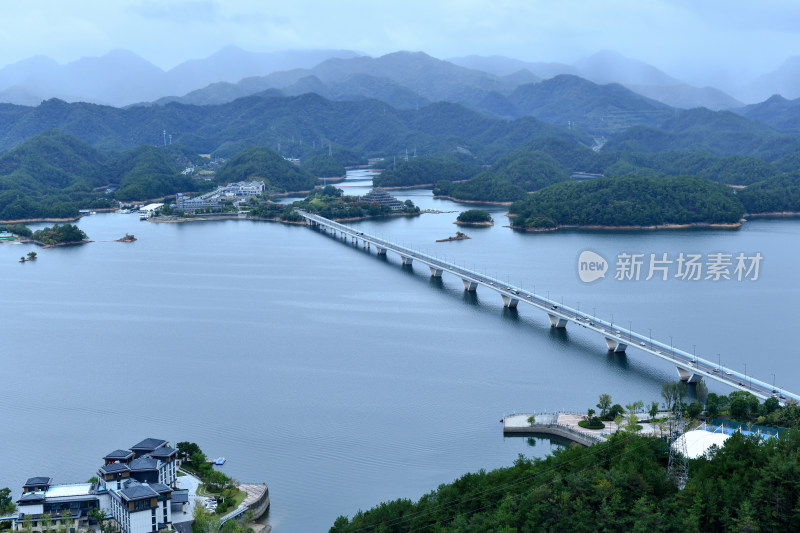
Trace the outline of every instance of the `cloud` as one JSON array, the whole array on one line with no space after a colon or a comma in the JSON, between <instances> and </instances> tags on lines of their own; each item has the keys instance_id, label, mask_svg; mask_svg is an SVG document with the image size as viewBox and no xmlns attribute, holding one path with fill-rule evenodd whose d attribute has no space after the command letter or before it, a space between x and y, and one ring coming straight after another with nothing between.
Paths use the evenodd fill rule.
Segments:
<instances>
[{"instance_id":1,"label":"cloud","mask_svg":"<svg viewBox=\"0 0 800 533\"><path fill-rule=\"evenodd\" d=\"M145 19L178 23L195 22L213 22L220 17L220 6L216 2L205 0L188 0L177 2L158 2L149 0L129 7L129 11L136 14Z\"/></svg>"}]
</instances>

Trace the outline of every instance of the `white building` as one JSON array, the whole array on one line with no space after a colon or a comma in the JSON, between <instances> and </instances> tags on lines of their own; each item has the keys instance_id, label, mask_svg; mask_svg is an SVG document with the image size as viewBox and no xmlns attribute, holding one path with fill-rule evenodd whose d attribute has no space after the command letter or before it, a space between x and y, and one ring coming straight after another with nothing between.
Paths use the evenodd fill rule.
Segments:
<instances>
[{"instance_id":1,"label":"white building","mask_svg":"<svg viewBox=\"0 0 800 533\"><path fill-rule=\"evenodd\" d=\"M24 486L22 495L17 502L19 513L14 530L19 531L30 525L32 531L42 531L42 520L57 528L65 526L64 521L71 521L69 533L95 525L90 514L92 510L99 510L107 516L112 516L123 533L151 533L166 529L171 529L173 493L177 480L177 450L170 447L166 440L148 438L125 450L115 450L104 457L104 464L97 470L98 482L55 486L50 477L36 477L28 479Z\"/></svg>"}]
</instances>

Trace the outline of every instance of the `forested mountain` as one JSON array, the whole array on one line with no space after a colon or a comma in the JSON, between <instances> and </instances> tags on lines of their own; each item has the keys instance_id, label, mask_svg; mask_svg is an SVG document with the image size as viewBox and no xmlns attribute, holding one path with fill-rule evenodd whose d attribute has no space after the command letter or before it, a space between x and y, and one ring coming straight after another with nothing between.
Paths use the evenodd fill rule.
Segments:
<instances>
[{"instance_id":1,"label":"forested mountain","mask_svg":"<svg viewBox=\"0 0 800 533\"><path fill-rule=\"evenodd\" d=\"M800 149L800 142L798 138L781 134L765 124L753 121L728 111L715 112L701 108L674 113L658 127L646 126L634 126L609 140L603 151L652 152L679 151L706 152L719 156L734 155L749 155L759 157L769 161L777 159Z\"/></svg>"},{"instance_id":2,"label":"forested mountain","mask_svg":"<svg viewBox=\"0 0 800 533\"><path fill-rule=\"evenodd\" d=\"M461 146L481 157L492 159L500 156L522 143L543 135L552 135L580 143L591 143L587 134L525 118L510 122L490 118L455 104L439 103L412 110L397 110L379 101L332 102L312 93L290 98L268 95L243 98L218 106L192 106L176 104L122 109L83 103L71 104L57 100L50 100L36 107L2 106L0 112L6 119L0 123L0 149L7 149L47 129L59 129L101 149L126 150L142 145L163 145L165 131L173 142L195 153L215 153L227 158L251 145L265 145L277 149L280 143L282 155L294 157L317 155L331 144L369 155L403 154L408 149L422 154L448 151Z\"/></svg>"},{"instance_id":3,"label":"forested mountain","mask_svg":"<svg viewBox=\"0 0 800 533\"><path fill-rule=\"evenodd\" d=\"M9 220L40 217L75 217L79 208L108 207L114 204L113 200L142 200L172 193L178 190L194 190L197 186L193 180L179 173L174 151L168 155L166 151L144 146L125 153L100 152L79 139L55 130L49 130L30 139L15 148L0 154L0 219ZM112 197L96 190L110 185L120 187Z\"/></svg>"},{"instance_id":4,"label":"forested mountain","mask_svg":"<svg viewBox=\"0 0 800 533\"><path fill-rule=\"evenodd\" d=\"M763 102L743 107L734 111L751 120L758 121L768 125L781 132L796 135L800 135L800 99L788 100L778 95L776 95Z\"/></svg>"},{"instance_id":5,"label":"forested mountain","mask_svg":"<svg viewBox=\"0 0 800 533\"><path fill-rule=\"evenodd\" d=\"M508 96L508 100L523 114L530 115L546 122L566 125L568 121L574 127L579 127L595 133L616 133L636 124L658 125L673 114L673 110L665 105L637 94L617 84L598 85L579 77L566 75L561 75L537 84L528 84L519 87Z\"/></svg>"}]
</instances>

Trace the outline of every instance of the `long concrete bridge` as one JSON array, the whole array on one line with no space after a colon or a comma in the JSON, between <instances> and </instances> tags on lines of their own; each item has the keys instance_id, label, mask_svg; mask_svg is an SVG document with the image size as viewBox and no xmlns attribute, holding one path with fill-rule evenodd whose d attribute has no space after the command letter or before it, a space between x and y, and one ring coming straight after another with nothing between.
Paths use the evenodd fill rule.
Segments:
<instances>
[{"instance_id":1,"label":"long concrete bridge","mask_svg":"<svg viewBox=\"0 0 800 533\"><path fill-rule=\"evenodd\" d=\"M599 334L604 338L609 351L621 353L632 347L669 362L675 366L682 381L693 383L705 378L716 380L736 389L749 392L762 399L777 397L782 405L790 399L800 401L800 396L729 368L678 349L673 346L590 315L534 293L480 273L377 237L317 215L297 210L309 225L332 235L370 249L374 246L378 255L384 255L391 251L400 255L403 265L411 265L414 261L429 266L431 277L441 277L445 271L462 279L465 291L475 292L480 285L501 295L504 307L517 308L520 303L528 304L546 313L553 328L565 328L570 322Z\"/></svg>"}]
</instances>

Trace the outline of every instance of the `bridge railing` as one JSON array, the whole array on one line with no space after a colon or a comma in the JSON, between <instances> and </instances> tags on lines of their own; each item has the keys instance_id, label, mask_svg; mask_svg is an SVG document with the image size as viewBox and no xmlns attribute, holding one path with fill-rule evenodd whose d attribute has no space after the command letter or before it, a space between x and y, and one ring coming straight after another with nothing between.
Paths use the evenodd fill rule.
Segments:
<instances>
[{"instance_id":1,"label":"bridge railing","mask_svg":"<svg viewBox=\"0 0 800 533\"><path fill-rule=\"evenodd\" d=\"M295 210L303 217L347 233L355 237L419 260L436 268L441 268L465 279L487 285L491 284L492 289L517 297L523 295L530 296L534 299L520 299L547 312L575 322L577 317L585 318L590 317L593 323L592 328L596 330L600 327L607 329L602 334L624 341L631 345L682 367L689 371L735 386L739 383L747 383L754 394L767 397L769 393L752 390L753 385L765 391L777 390L781 394L799 401L800 396L779 388L775 388L770 384L708 360L647 336L635 332L630 328L623 328L610 322L550 299L503 281L416 250L357 231L352 228L317 215L300 210ZM718 374L696 367L701 364L709 368L719 368ZM692 361L696 362L697 366L690 365ZM646 342L645 347L640 344Z\"/></svg>"}]
</instances>

